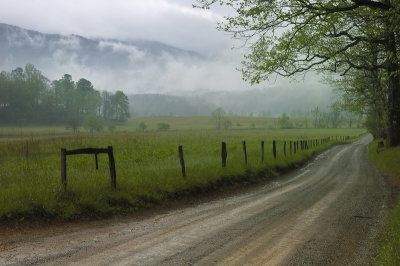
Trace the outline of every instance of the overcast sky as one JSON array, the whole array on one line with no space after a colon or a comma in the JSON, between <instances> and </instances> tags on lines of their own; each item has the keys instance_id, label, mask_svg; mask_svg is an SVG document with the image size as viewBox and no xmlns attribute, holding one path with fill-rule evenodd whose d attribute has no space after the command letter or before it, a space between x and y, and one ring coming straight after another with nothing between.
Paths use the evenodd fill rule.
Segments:
<instances>
[{"instance_id":1,"label":"overcast sky","mask_svg":"<svg viewBox=\"0 0 400 266\"><path fill-rule=\"evenodd\" d=\"M161 85L145 86L126 84L113 88L110 84L115 84L115 78L111 72L108 76L96 70L85 69L80 66L60 64L43 73L48 74L53 78L61 76L63 71L90 78L102 89L115 90L123 86L129 93L144 92L142 91L169 93L173 88L181 90L191 91L203 88L210 90L244 90L249 89L251 85L241 80L241 73L235 69L241 68L242 56L246 50L232 49L233 43L231 36L216 29L217 23L232 11L218 5L210 10L204 10L192 7L196 0L0 0L0 22L46 33L71 34L77 34L85 37L108 38L114 38L122 40L147 40L158 41L187 50L193 50L207 55L211 55L216 59L212 62L193 66L189 68L172 60L166 70L155 72L143 70L141 82L145 84L154 81L154 75ZM272 83L262 84L258 87L283 86L296 88L306 86L310 84L319 86L315 75L308 75L304 84L292 83L285 79L272 79ZM131 77L127 76L127 80L131 81Z\"/></svg>"},{"instance_id":2,"label":"overcast sky","mask_svg":"<svg viewBox=\"0 0 400 266\"><path fill-rule=\"evenodd\" d=\"M216 22L222 20L227 11L219 7L212 10L203 10L191 7L195 0L69 0L0 0L0 22L48 33L75 34L92 37L116 38L126 40L142 39L159 41L185 49L195 50L200 52L213 54L231 48L231 39L227 34L216 30Z\"/></svg>"}]
</instances>

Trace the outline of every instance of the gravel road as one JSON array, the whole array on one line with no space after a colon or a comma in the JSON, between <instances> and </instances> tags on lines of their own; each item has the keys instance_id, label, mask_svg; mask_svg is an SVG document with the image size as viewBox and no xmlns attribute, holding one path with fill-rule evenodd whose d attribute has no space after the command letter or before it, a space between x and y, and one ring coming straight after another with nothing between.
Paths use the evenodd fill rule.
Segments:
<instances>
[{"instance_id":1,"label":"gravel road","mask_svg":"<svg viewBox=\"0 0 400 266\"><path fill-rule=\"evenodd\" d=\"M385 205L386 191L383 178L367 158L367 145L373 137L368 136L352 144L336 146L319 155L306 166L285 176L274 179L270 182L236 194L155 214L140 218L121 218L103 223L85 223L51 230L10 235L4 234L0 242L0 265L30 265L34 264L47 265L369 265L375 253L375 242L381 228L386 209Z\"/></svg>"}]
</instances>

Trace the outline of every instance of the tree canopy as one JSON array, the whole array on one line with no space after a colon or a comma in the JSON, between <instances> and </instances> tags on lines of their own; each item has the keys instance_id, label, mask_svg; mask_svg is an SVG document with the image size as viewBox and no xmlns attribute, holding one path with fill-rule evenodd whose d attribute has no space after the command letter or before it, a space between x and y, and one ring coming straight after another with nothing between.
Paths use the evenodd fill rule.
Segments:
<instances>
[{"instance_id":1,"label":"tree canopy","mask_svg":"<svg viewBox=\"0 0 400 266\"><path fill-rule=\"evenodd\" d=\"M326 73L336 73L349 79L366 75L383 85L374 90L383 90L388 103L385 108L387 115L387 134L391 145L400 145L400 72L399 67L400 1L392 0L288 0L198 0L199 6L203 8L209 8L216 3L229 6L235 10L235 14L226 18L226 21L219 25L219 29L232 33L234 37L244 40L250 51L245 55L242 71L245 79L253 83L257 83L267 79L273 74L284 76L292 76L312 70L316 70Z\"/></svg>"},{"instance_id":2,"label":"tree canopy","mask_svg":"<svg viewBox=\"0 0 400 266\"><path fill-rule=\"evenodd\" d=\"M74 82L71 75L66 74L61 78L51 82L38 70L34 66L29 64L23 68L17 68L9 72L4 71L0 73L0 124L67 124L75 131L77 127L84 121L85 117L100 117L107 121L124 122L129 116L129 102L127 97L122 91L118 91L114 94L107 92L101 93L95 89L93 85L89 80L82 78L76 82Z\"/></svg>"}]
</instances>

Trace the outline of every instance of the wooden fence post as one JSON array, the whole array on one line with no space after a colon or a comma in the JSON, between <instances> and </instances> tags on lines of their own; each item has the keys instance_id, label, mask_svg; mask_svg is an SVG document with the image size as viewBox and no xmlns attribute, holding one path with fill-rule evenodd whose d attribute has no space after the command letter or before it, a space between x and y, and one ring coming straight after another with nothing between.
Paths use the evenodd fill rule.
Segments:
<instances>
[{"instance_id":1,"label":"wooden fence post","mask_svg":"<svg viewBox=\"0 0 400 266\"><path fill-rule=\"evenodd\" d=\"M109 162L109 166L111 182L111 187L114 189L116 189L116 172L115 161L113 153L113 148L112 146L108 146L108 152Z\"/></svg>"},{"instance_id":2,"label":"wooden fence post","mask_svg":"<svg viewBox=\"0 0 400 266\"><path fill-rule=\"evenodd\" d=\"M264 141L261 141L261 162L264 162Z\"/></svg>"},{"instance_id":3,"label":"wooden fence post","mask_svg":"<svg viewBox=\"0 0 400 266\"><path fill-rule=\"evenodd\" d=\"M273 140L273 155L276 160L277 155L276 152L276 142L277 141Z\"/></svg>"},{"instance_id":4,"label":"wooden fence post","mask_svg":"<svg viewBox=\"0 0 400 266\"><path fill-rule=\"evenodd\" d=\"M184 159L183 148L181 144L178 148L179 157L182 173L182 177L186 177L186 172Z\"/></svg>"},{"instance_id":5,"label":"wooden fence post","mask_svg":"<svg viewBox=\"0 0 400 266\"><path fill-rule=\"evenodd\" d=\"M247 152L246 145L246 141L242 141L244 155L244 159L246 166L247 164L248 161L247 160Z\"/></svg>"},{"instance_id":6,"label":"wooden fence post","mask_svg":"<svg viewBox=\"0 0 400 266\"><path fill-rule=\"evenodd\" d=\"M98 155L99 154L95 153L95 160L96 170L98 170Z\"/></svg>"},{"instance_id":7,"label":"wooden fence post","mask_svg":"<svg viewBox=\"0 0 400 266\"><path fill-rule=\"evenodd\" d=\"M225 168L226 166L227 155L226 144L227 143L223 142L221 144L221 156L222 164L222 168Z\"/></svg>"},{"instance_id":8,"label":"wooden fence post","mask_svg":"<svg viewBox=\"0 0 400 266\"><path fill-rule=\"evenodd\" d=\"M286 157L286 141L284 141L284 157Z\"/></svg>"},{"instance_id":9,"label":"wooden fence post","mask_svg":"<svg viewBox=\"0 0 400 266\"><path fill-rule=\"evenodd\" d=\"M65 192L66 192L67 184L67 175L66 177L67 171L67 165L66 154L66 150L67 149L63 148L61 150L61 177L62 191Z\"/></svg>"}]
</instances>

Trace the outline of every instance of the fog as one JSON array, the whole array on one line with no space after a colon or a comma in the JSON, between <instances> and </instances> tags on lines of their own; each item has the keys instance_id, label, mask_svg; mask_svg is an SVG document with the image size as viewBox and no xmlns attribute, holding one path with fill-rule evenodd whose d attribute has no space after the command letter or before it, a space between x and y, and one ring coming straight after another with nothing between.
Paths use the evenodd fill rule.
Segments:
<instances>
[{"instance_id":1,"label":"fog","mask_svg":"<svg viewBox=\"0 0 400 266\"><path fill-rule=\"evenodd\" d=\"M0 68L7 71L31 62L51 80L60 79L66 72L76 80L83 78L90 80L96 89L111 91L121 90L128 94L165 94L212 97L209 92L220 92L236 93L262 91L273 94L274 89L280 89L281 99L288 99L281 105L292 105L294 95L308 94L309 99L303 103L305 108L329 104L332 96L329 87L319 82L320 77L312 73L295 81L272 76L271 81L253 86L242 80L240 69L246 48L230 48L237 46L228 34L216 30L217 25L229 11L224 8L220 8L206 11L192 8L192 1L174 0L129 1L125 0L108 1L90 0L81 1L69 0L50 1L42 0L31 1L13 0L3 0L0 15L1 30L0 39ZM226 106L225 102L214 99L209 99L213 104Z\"/></svg>"}]
</instances>

